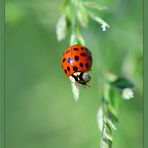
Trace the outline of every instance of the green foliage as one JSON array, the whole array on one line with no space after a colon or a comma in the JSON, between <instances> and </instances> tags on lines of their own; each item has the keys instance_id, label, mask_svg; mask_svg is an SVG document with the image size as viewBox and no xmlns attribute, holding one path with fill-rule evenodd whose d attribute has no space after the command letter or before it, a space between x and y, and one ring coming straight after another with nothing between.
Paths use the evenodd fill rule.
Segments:
<instances>
[{"instance_id":1,"label":"green foliage","mask_svg":"<svg viewBox=\"0 0 148 148\"><path fill-rule=\"evenodd\" d=\"M119 77L118 79L113 82L111 82L111 86L112 85L117 88L123 90L121 89L130 88L134 88L134 86L133 82L132 82L126 78L122 77Z\"/></svg>"},{"instance_id":2,"label":"green foliage","mask_svg":"<svg viewBox=\"0 0 148 148\"><path fill-rule=\"evenodd\" d=\"M70 43L71 45L74 44L80 44L84 45L85 43L83 38L80 32L80 26L84 28L88 27L89 19L89 17L96 21L98 23L102 25L102 28L104 32L108 26L109 28L109 26L104 20L99 17L94 13L91 10L92 8L101 10L101 7L96 4L92 2L87 1L85 2L81 0L66 0L64 4L63 5L62 14L57 23L56 28L57 37L58 41L65 39L66 34L67 30L71 27L72 31Z\"/></svg>"},{"instance_id":3,"label":"green foliage","mask_svg":"<svg viewBox=\"0 0 148 148\"><path fill-rule=\"evenodd\" d=\"M98 17L103 18L109 23L110 27L103 33L101 26L90 18L90 13L88 16L88 28L83 28L78 20L78 28L74 32L78 31L81 35L81 39L85 40L85 45L89 47L92 51L94 61L91 73L92 78L89 90L81 88L81 100L76 104L74 103L69 82L62 72L60 63L62 52L68 45L72 32L72 28L70 20L73 14L70 7L66 6L67 10L66 24L67 26L65 35L68 37L62 42L56 42L55 25L60 15L60 7L63 4L61 0L50 1L48 0L25 0L8 0L6 3L7 18L6 23L6 42L5 40L6 62L5 64L6 68L6 119L5 123L6 131L6 147L17 148L39 148L43 147L66 148L92 148L99 147L99 142L102 137L102 131L98 132L97 125L95 121L98 104L103 110L101 121L109 126L111 131L109 135L113 141L107 140L101 140L101 144L107 146L112 144L114 148L138 148L142 147L143 140L142 119L142 99L143 95L142 74L143 53L142 48L142 5L140 1L135 0L127 1L120 1L116 0L111 2L107 0L94 0L90 2L96 3L97 9L89 3L89 8L85 0L83 2L85 8L93 13L97 14ZM120 78L119 76L127 77L135 83L134 94L134 98L129 101L123 101L122 96L123 90L116 89L111 83ZM14 20L12 16L23 14L23 15ZM111 71L109 75L101 71ZM98 10L99 7L103 7L107 5L107 9L102 8ZM13 7L9 10L10 2Z\"/></svg>"},{"instance_id":4,"label":"green foliage","mask_svg":"<svg viewBox=\"0 0 148 148\"><path fill-rule=\"evenodd\" d=\"M134 88L134 84L131 81L124 77L119 77L112 74L110 73L107 78L106 75L102 72L107 70L103 68L102 68L97 69L100 71L100 77L105 80L101 82L101 89L100 93L102 93L102 99L103 103L101 107L98 112L98 125L102 134L101 143L101 148L108 148L112 147L112 140L113 142L112 133L112 129L116 129L115 123L118 121L118 111L117 109L119 101L121 95L117 97L116 95L116 91L120 91L122 92L122 96L123 98L128 100L132 98L133 98L134 94L132 89ZM109 24L108 24L95 13L90 10L93 9L101 10L101 7L96 4L92 2L86 1L88 2L84 2L81 0L71 0L66 3L64 3L63 11L63 15L66 17L61 22L61 17L59 20L57 24L58 24L56 29L57 33L57 37L59 41L65 39L65 34L66 30L70 27L72 27L71 37L70 44L80 44L85 45L84 40L79 30L80 26L84 28L88 26L89 21L88 17L89 17L98 23L100 23L103 31L107 31L105 30L110 27ZM68 27L68 25L64 25L63 29L62 28L63 24L68 24L69 21L70 23ZM112 91L114 87L118 89L119 90L113 91ZM103 61L104 57L102 57L102 59L101 63L105 62ZM63 31L58 31L58 30L62 30ZM67 22L65 21L68 20Z\"/></svg>"}]
</instances>

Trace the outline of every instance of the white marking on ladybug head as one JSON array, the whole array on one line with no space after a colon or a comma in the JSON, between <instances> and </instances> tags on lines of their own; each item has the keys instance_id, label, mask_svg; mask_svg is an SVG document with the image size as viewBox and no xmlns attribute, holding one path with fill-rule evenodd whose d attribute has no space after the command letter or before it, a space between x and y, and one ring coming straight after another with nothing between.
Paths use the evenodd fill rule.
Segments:
<instances>
[{"instance_id":1,"label":"white marking on ladybug head","mask_svg":"<svg viewBox=\"0 0 148 148\"><path fill-rule=\"evenodd\" d=\"M73 75L78 76L79 76L81 72L77 72L73 73Z\"/></svg>"}]
</instances>

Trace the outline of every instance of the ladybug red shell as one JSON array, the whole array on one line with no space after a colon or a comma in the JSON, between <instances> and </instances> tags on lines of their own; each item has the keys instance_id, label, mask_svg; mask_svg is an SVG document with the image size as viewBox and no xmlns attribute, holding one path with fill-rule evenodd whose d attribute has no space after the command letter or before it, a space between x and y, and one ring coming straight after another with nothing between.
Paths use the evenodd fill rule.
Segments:
<instances>
[{"instance_id":1,"label":"ladybug red shell","mask_svg":"<svg viewBox=\"0 0 148 148\"><path fill-rule=\"evenodd\" d=\"M92 64L92 57L91 53L89 49L81 45L73 45L69 47L64 51L62 58L62 68L67 76L69 77L72 83L75 83L89 86L88 85L87 83L89 82L91 78L89 74L87 72L91 70Z\"/></svg>"},{"instance_id":2,"label":"ladybug red shell","mask_svg":"<svg viewBox=\"0 0 148 148\"><path fill-rule=\"evenodd\" d=\"M90 71L92 66L92 58L91 51L87 48L81 45L73 45L69 47L63 52L62 61L62 69L63 69L65 73L68 77L73 75L74 73L79 72L84 72L82 73Z\"/></svg>"}]
</instances>

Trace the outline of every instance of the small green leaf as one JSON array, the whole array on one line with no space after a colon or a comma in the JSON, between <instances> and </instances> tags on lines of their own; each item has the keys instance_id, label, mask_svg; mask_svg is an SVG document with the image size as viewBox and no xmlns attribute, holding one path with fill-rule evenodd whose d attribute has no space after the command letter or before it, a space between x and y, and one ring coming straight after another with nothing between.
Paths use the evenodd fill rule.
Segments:
<instances>
[{"instance_id":1,"label":"small green leaf","mask_svg":"<svg viewBox=\"0 0 148 148\"><path fill-rule=\"evenodd\" d=\"M111 85L118 89L122 89L120 90L127 88L134 88L134 86L133 82L132 82L126 78L122 77L119 78L113 82L111 82Z\"/></svg>"},{"instance_id":2,"label":"small green leaf","mask_svg":"<svg viewBox=\"0 0 148 148\"><path fill-rule=\"evenodd\" d=\"M99 5L93 2L86 1L85 3L84 1L84 6L88 7L89 8L100 10L106 10L107 8L107 7Z\"/></svg>"},{"instance_id":3,"label":"small green leaf","mask_svg":"<svg viewBox=\"0 0 148 148\"><path fill-rule=\"evenodd\" d=\"M80 3L77 8L77 18L82 27L87 27L88 23L88 14L84 6Z\"/></svg>"},{"instance_id":4,"label":"small green leaf","mask_svg":"<svg viewBox=\"0 0 148 148\"><path fill-rule=\"evenodd\" d=\"M103 139L108 139L106 140L112 141L112 132L110 126L106 123L105 122L103 129Z\"/></svg>"},{"instance_id":5,"label":"small green leaf","mask_svg":"<svg viewBox=\"0 0 148 148\"><path fill-rule=\"evenodd\" d=\"M109 111L113 119L117 122L118 120L118 114L116 109L110 104L108 104L108 113Z\"/></svg>"},{"instance_id":6,"label":"small green leaf","mask_svg":"<svg viewBox=\"0 0 148 148\"><path fill-rule=\"evenodd\" d=\"M113 129L116 130L116 127L114 123L116 121L114 119L108 111L106 114L105 122Z\"/></svg>"},{"instance_id":7,"label":"small green leaf","mask_svg":"<svg viewBox=\"0 0 148 148\"><path fill-rule=\"evenodd\" d=\"M75 29L74 30L71 36L70 41L70 45L78 44L85 45L85 43L82 35L78 29L77 28Z\"/></svg>"},{"instance_id":8,"label":"small green leaf","mask_svg":"<svg viewBox=\"0 0 148 148\"><path fill-rule=\"evenodd\" d=\"M111 105L115 107L114 108L118 109L119 105L119 103L121 96L120 92L119 92L115 89L112 87L111 87L110 91L110 95L109 93L110 97Z\"/></svg>"},{"instance_id":9,"label":"small green leaf","mask_svg":"<svg viewBox=\"0 0 148 148\"><path fill-rule=\"evenodd\" d=\"M100 147L103 148L111 148L112 146L112 141L106 139L102 139L101 142L101 143Z\"/></svg>"},{"instance_id":10,"label":"small green leaf","mask_svg":"<svg viewBox=\"0 0 148 148\"><path fill-rule=\"evenodd\" d=\"M97 120L98 126L101 132L102 132L103 128L103 106L100 106L98 110L97 116Z\"/></svg>"},{"instance_id":11,"label":"small green leaf","mask_svg":"<svg viewBox=\"0 0 148 148\"><path fill-rule=\"evenodd\" d=\"M98 23L101 24L101 27L103 31L105 31L107 30L105 29L110 27L108 23L106 22L101 18L94 13L93 14L90 10L88 13L91 18Z\"/></svg>"},{"instance_id":12,"label":"small green leaf","mask_svg":"<svg viewBox=\"0 0 148 148\"><path fill-rule=\"evenodd\" d=\"M64 39L65 39L66 34L67 30L67 21L65 13L63 13L60 17L56 25L56 30L57 40L60 41Z\"/></svg>"},{"instance_id":13,"label":"small green leaf","mask_svg":"<svg viewBox=\"0 0 148 148\"><path fill-rule=\"evenodd\" d=\"M68 6L70 5L66 6L64 10L67 18L69 22L70 20L71 22L72 16L72 10L70 6Z\"/></svg>"}]
</instances>

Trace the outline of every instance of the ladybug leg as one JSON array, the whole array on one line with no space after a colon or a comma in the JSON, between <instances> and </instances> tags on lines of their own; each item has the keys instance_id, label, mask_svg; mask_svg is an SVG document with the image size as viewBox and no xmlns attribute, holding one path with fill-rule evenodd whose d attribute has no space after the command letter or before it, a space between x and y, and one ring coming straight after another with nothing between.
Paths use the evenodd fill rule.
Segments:
<instances>
[{"instance_id":1,"label":"ladybug leg","mask_svg":"<svg viewBox=\"0 0 148 148\"><path fill-rule=\"evenodd\" d=\"M80 71L79 79L79 83L83 85L86 85L86 83L84 79L83 78L83 74L85 73L81 72Z\"/></svg>"},{"instance_id":2,"label":"ladybug leg","mask_svg":"<svg viewBox=\"0 0 148 148\"><path fill-rule=\"evenodd\" d=\"M71 76L75 79L76 82L78 82L78 77L74 75Z\"/></svg>"},{"instance_id":3,"label":"ladybug leg","mask_svg":"<svg viewBox=\"0 0 148 148\"><path fill-rule=\"evenodd\" d=\"M79 79L83 81L84 79L83 78L83 74L85 73L81 72L80 73L79 78L81 78Z\"/></svg>"},{"instance_id":4,"label":"ladybug leg","mask_svg":"<svg viewBox=\"0 0 148 148\"><path fill-rule=\"evenodd\" d=\"M85 72L80 72L80 77L82 77L84 73Z\"/></svg>"}]
</instances>

